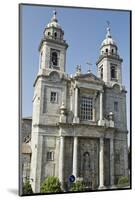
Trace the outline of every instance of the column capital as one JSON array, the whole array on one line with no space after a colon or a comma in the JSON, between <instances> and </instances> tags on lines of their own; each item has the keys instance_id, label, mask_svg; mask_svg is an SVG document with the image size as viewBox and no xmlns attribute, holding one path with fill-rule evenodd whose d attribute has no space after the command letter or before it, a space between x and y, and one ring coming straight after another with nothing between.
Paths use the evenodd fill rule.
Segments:
<instances>
[{"instance_id":1,"label":"column capital","mask_svg":"<svg viewBox=\"0 0 135 200\"><path fill-rule=\"evenodd\" d=\"M104 90L100 90L99 92L103 94L104 92Z\"/></svg>"},{"instance_id":2,"label":"column capital","mask_svg":"<svg viewBox=\"0 0 135 200\"><path fill-rule=\"evenodd\" d=\"M74 90L79 88L77 84L74 85Z\"/></svg>"}]
</instances>

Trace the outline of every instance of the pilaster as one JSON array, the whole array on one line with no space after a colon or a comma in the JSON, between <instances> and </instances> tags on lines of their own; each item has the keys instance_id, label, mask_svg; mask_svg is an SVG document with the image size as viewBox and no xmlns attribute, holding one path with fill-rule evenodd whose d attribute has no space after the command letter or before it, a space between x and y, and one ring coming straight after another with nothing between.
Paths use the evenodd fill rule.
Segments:
<instances>
[{"instance_id":1,"label":"pilaster","mask_svg":"<svg viewBox=\"0 0 135 200\"><path fill-rule=\"evenodd\" d=\"M105 123L103 119L103 91L100 91L100 107L99 105L100 109L99 118L98 125L100 126L104 126Z\"/></svg>"},{"instance_id":2,"label":"pilaster","mask_svg":"<svg viewBox=\"0 0 135 200\"><path fill-rule=\"evenodd\" d=\"M60 136L60 144L59 159L59 179L61 183L61 184L63 188L64 182L64 137L62 136Z\"/></svg>"},{"instance_id":3,"label":"pilaster","mask_svg":"<svg viewBox=\"0 0 135 200\"><path fill-rule=\"evenodd\" d=\"M74 100L75 98L74 109L74 117L73 122L75 123L79 123L78 110L78 87L75 87L75 95Z\"/></svg>"},{"instance_id":4,"label":"pilaster","mask_svg":"<svg viewBox=\"0 0 135 200\"><path fill-rule=\"evenodd\" d=\"M110 138L110 183L111 187L114 187L114 142L113 138Z\"/></svg>"},{"instance_id":5,"label":"pilaster","mask_svg":"<svg viewBox=\"0 0 135 200\"><path fill-rule=\"evenodd\" d=\"M99 159L99 189L103 189L104 187L104 139L102 138L100 138L100 144Z\"/></svg>"},{"instance_id":6,"label":"pilaster","mask_svg":"<svg viewBox=\"0 0 135 200\"><path fill-rule=\"evenodd\" d=\"M77 171L78 165L77 167L78 163L78 137L75 136L74 139L73 154L73 174L75 177L76 179L77 177L78 173L77 175Z\"/></svg>"}]
</instances>

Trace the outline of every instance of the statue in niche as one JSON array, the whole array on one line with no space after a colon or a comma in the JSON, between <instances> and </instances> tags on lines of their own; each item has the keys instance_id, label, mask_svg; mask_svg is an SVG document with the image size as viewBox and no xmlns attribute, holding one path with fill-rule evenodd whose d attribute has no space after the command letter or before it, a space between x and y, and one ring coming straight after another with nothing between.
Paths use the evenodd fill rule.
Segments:
<instances>
[{"instance_id":1,"label":"statue in niche","mask_svg":"<svg viewBox=\"0 0 135 200\"><path fill-rule=\"evenodd\" d=\"M83 172L84 182L89 185L90 183L90 172L91 168L90 163L90 156L89 152L85 152L83 155Z\"/></svg>"}]
</instances>

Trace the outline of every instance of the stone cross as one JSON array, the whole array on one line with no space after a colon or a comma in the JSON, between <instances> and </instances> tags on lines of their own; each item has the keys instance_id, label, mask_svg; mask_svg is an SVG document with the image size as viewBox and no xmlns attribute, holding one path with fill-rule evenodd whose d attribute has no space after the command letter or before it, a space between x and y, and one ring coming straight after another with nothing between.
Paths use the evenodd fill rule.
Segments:
<instances>
[{"instance_id":1,"label":"stone cross","mask_svg":"<svg viewBox=\"0 0 135 200\"><path fill-rule=\"evenodd\" d=\"M91 71L91 67L93 65L89 62L86 62L86 64L90 67L88 69L88 73L92 72Z\"/></svg>"},{"instance_id":2,"label":"stone cross","mask_svg":"<svg viewBox=\"0 0 135 200\"><path fill-rule=\"evenodd\" d=\"M107 20L108 21L106 21L109 28L110 25L110 21Z\"/></svg>"}]
</instances>

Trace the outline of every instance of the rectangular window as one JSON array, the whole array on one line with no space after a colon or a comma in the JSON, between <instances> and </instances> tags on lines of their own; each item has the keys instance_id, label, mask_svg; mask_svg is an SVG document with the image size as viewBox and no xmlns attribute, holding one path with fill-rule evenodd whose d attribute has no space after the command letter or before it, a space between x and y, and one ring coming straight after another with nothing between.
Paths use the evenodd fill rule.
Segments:
<instances>
[{"instance_id":1,"label":"rectangular window","mask_svg":"<svg viewBox=\"0 0 135 200\"><path fill-rule=\"evenodd\" d=\"M118 112L118 102L114 102L114 111Z\"/></svg>"},{"instance_id":2,"label":"rectangular window","mask_svg":"<svg viewBox=\"0 0 135 200\"><path fill-rule=\"evenodd\" d=\"M53 103L57 103L57 92L51 92L50 98L50 102Z\"/></svg>"},{"instance_id":3,"label":"rectangular window","mask_svg":"<svg viewBox=\"0 0 135 200\"><path fill-rule=\"evenodd\" d=\"M81 120L93 120L93 98L84 96L81 98L81 102L80 106L81 110L80 108L81 114Z\"/></svg>"},{"instance_id":4,"label":"rectangular window","mask_svg":"<svg viewBox=\"0 0 135 200\"><path fill-rule=\"evenodd\" d=\"M54 159L54 152L50 151L48 152L47 153L47 161L53 161Z\"/></svg>"}]
</instances>

